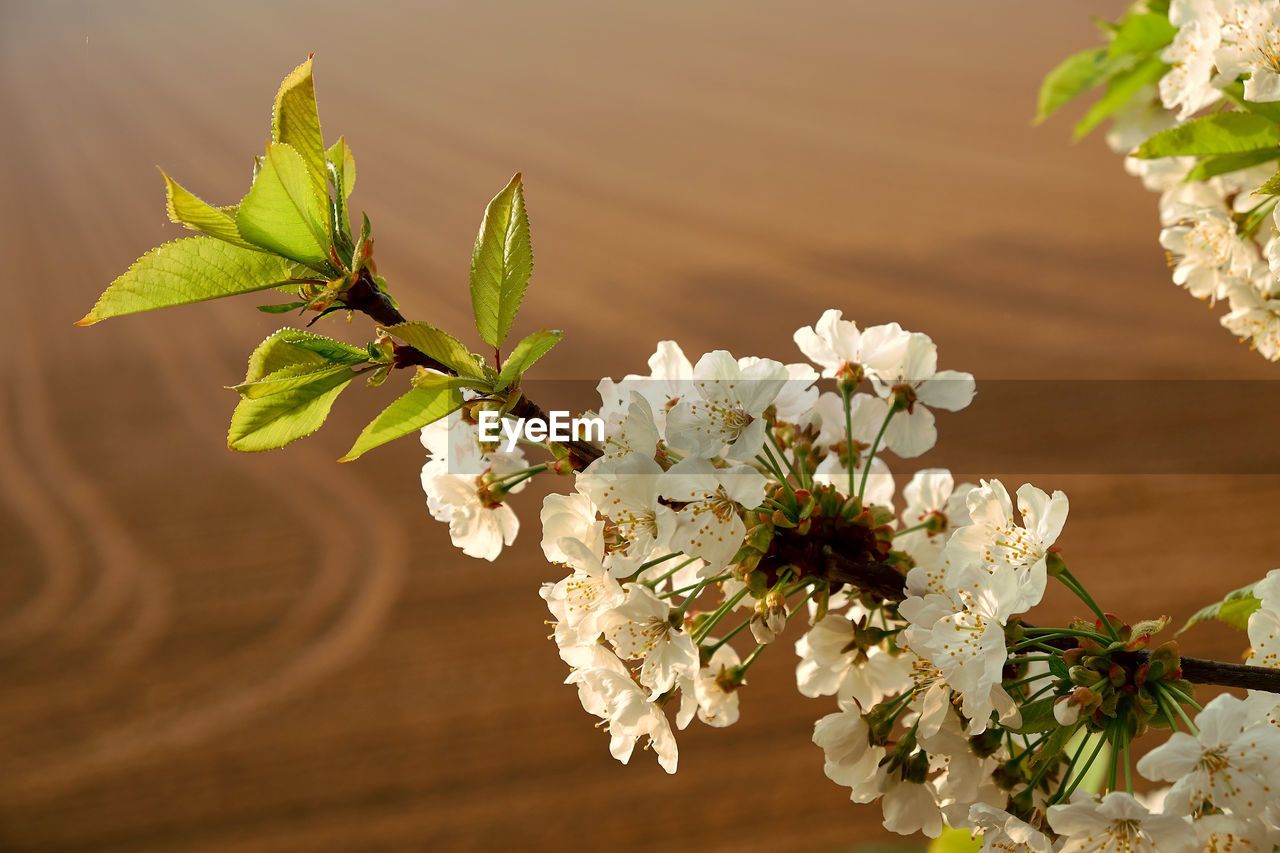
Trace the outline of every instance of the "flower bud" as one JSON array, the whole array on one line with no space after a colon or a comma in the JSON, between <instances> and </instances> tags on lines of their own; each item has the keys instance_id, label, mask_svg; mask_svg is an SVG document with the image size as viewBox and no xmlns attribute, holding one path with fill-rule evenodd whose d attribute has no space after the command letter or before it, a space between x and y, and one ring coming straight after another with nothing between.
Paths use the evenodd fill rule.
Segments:
<instances>
[{"instance_id":1,"label":"flower bud","mask_svg":"<svg viewBox=\"0 0 1280 853\"><path fill-rule=\"evenodd\" d=\"M1074 695L1070 694L1056 700L1054 707L1054 717L1060 725L1065 727L1074 725L1078 721L1082 707L1075 699Z\"/></svg>"},{"instance_id":2,"label":"flower bud","mask_svg":"<svg viewBox=\"0 0 1280 853\"><path fill-rule=\"evenodd\" d=\"M853 362L845 362L836 373L837 385L839 391L842 396L846 397L852 394L862 382L865 376L864 368L860 364Z\"/></svg>"}]
</instances>

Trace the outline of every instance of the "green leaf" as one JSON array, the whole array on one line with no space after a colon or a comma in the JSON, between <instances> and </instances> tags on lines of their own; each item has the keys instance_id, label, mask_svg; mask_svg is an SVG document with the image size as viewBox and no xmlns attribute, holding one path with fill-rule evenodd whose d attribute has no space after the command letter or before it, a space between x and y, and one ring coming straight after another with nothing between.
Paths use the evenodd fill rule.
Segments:
<instances>
[{"instance_id":1,"label":"green leaf","mask_svg":"<svg viewBox=\"0 0 1280 853\"><path fill-rule=\"evenodd\" d=\"M110 317L197 302L267 289L285 282L289 277L288 265L283 259L257 251L240 248L211 237L189 237L166 243L150 251L132 265L107 288L94 307L77 325L89 325Z\"/></svg>"},{"instance_id":2,"label":"green leaf","mask_svg":"<svg viewBox=\"0 0 1280 853\"><path fill-rule=\"evenodd\" d=\"M1253 594L1255 582L1230 593L1219 602L1209 605L1196 612L1178 632L1180 634L1196 624L1214 620L1222 622L1240 631L1247 630L1249 618L1260 606L1260 601Z\"/></svg>"},{"instance_id":3,"label":"green leaf","mask_svg":"<svg viewBox=\"0 0 1280 853\"><path fill-rule=\"evenodd\" d=\"M534 333L521 340L504 362L499 375L499 386L506 387L517 384L528 368L554 347L561 339L563 335L562 331L545 329Z\"/></svg>"},{"instance_id":4,"label":"green leaf","mask_svg":"<svg viewBox=\"0 0 1280 853\"><path fill-rule=\"evenodd\" d=\"M528 221L524 205L521 174L517 173L510 182L488 205L474 246L470 281L473 309L478 330L485 341L496 348L504 341L521 303L531 275L533 262Z\"/></svg>"},{"instance_id":5,"label":"green leaf","mask_svg":"<svg viewBox=\"0 0 1280 853\"><path fill-rule=\"evenodd\" d=\"M353 191L356 180L356 168L354 158L350 148L344 136L340 136L337 142L326 151L325 158L328 169L327 173L330 181L336 192L344 202L349 198Z\"/></svg>"},{"instance_id":6,"label":"green leaf","mask_svg":"<svg viewBox=\"0 0 1280 853\"><path fill-rule=\"evenodd\" d=\"M350 450L339 461L345 462L354 460L369 450L417 430L447 415L461 406L463 401L461 393L452 383L451 378L436 374L430 378L424 375L415 380L415 387L396 400L365 427Z\"/></svg>"},{"instance_id":7,"label":"green leaf","mask_svg":"<svg viewBox=\"0 0 1280 853\"><path fill-rule=\"evenodd\" d=\"M336 230L342 234L346 240L350 242L351 232L347 203L355 185L356 173L354 158L343 136L325 153L328 178L334 189L333 200Z\"/></svg>"},{"instance_id":8,"label":"green leaf","mask_svg":"<svg viewBox=\"0 0 1280 853\"><path fill-rule=\"evenodd\" d=\"M1178 31L1169 21L1167 15L1146 12L1132 14L1121 23L1108 49L1108 55L1113 58L1128 55L1150 55L1170 44Z\"/></svg>"},{"instance_id":9,"label":"green leaf","mask_svg":"<svg viewBox=\"0 0 1280 853\"><path fill-rule=\"evenodd\" d=\"M978 853L983 846L981 834L975 837L967 830L944 826L940 835L931 841L925 853Z\"/></svg>"},{"instance_id":10,"label":"green leaf","mask_svg":"<svg viewBox=\"0 0 1280 853\"><path fill-rule=\"evenodd\" d=\"M1222 89L1223 95L1240 109L1263 116L1273 121L1280 123L1280 102L1265 102L1261 103L1245 100L1243 96L1243 83L1238 81L1227 86Z\"/></svg>"},{"instance_id":11,"label":"green leaf","mask_svg":"<svg viewBox=\"0 0 1280 853\"><path fill-rule=\"evenodd\" d=\"M317 267L330 259L329 201L323 172L316 178L296 150L284 143L271 143L252 187L238 207L236 223L242 236L256 245L301 263Z\"/></svg>"},{"instance_id":12,"label":"green leaf","mask_svg":"<svg viewBox=\"0 0 1280 853\"><path fill-rule=\"evenodd\" d=\"M258 251L258 247L247 241L241 236L234 219L234 213L212 206L188 191L167 175L163 169L159 169L166 183L166 205L170 221L240 247Z\"/></svg>"},{"instance_id":13,"label":"green leaf","mask_svg":"<svg viewBox=\"0 0 1280 853\"><path fill-rule=\"evenodd\" d=\"M1203 181L1216 176L1244 169L1280 158L1280 147L1274 150L1263 149L1230 154L1212 155L1200 160L1187 174L1185 181Z\"/></svg>"},{"instance_id":14,"label":"green leaf","mask_svg":"<svg viewBox=\"0 0 1280 853\"><path fill-rule=\"evenodd\" d=\"M247 399L257 399L289 391L334 375L348 374L350 379L351 366L345 364L321 363L319 364L298 364L288 365L277 370L256 381L241 383L232 387Z\"/></svg>"},{"instance_id":15,"label":"green leaf","mask_svg":"<svg viewBox=\"0 0 1280 853\"><path fill-rule=\"evenodd\" d=\"M275 304L269 304L256 306L258 310L264 313L275 314L287 313L293 310L299 309L309 304L304 301L295 301L295 302Z\"/></svg>"},{"instance_id":16,"label":"green leaf","mask_svg":"<svg viewBox=\"0 0 1280 853\"><path fill-rule=\"evenodd\" d=\"M368 349L357 347L319 335L289 341L291 346L311 352L319 356L328 362L352 365L368 361Z\"/></svg>"},{"instance_id":17,"label":"green leaf","mask_svg":"<svg viewBox=\"0 0 1280 853\"><path fill-rule=\"evenodd\" d=\"M323 182L326 176L326 160L316 102L312 69L312 56L294 69L283 81L274 101L272 119L272 137L274 141L286 144L295 149L313 175Z\"/></svg>"},{"instance_id":18,"label":"green leaf","mask_svg":"<svg viewBox=\"0 0 1280 853\"><path fill-rule=\"evenodd\" d=\"M476 357L460 342L447 333L424 322L414 321L397 324L386 328L386 332L451 368L460 375L484 380L485 374Z\"/></svg>"},{"instance_id":19,"label":"green leaf","mask_svg":"<svg viewBox=\"0 0 1280 853\"><path fill-rule=\"evenodd\" d=\"M323 366L335 363L350 365L358 364L368 360L367 350L305 331L291 328L284 328L267 337L250 355L244 383L256 382L273 373L288 366L299 365Z\"/></svg>"},{"instance_id":20,"label":"green leaf","mask_svg":"<svg viewBox=\"0 0 1280 853\"><path fill-rule=\"evenodd\" d=\"M1018 727L1008 727L1010 731L1020 734L1029 734L1049 731L1059 726L1054 714L1055 696L1048 696L1021 706L1021 721Z\"/></svg>"},{"instance_id":21,"label":"green leaf","mask_svg":"<svg viewBox=\"0 0 1280 853\"><path fill-rule=\"evenodd\" d=\"M323 424L336 398L356 374L344 369L342 373L324 372L311 382L266 397L241 399L232 416L228 437L228 446L237 451L254 452L275 449L314 432Z\"/></svg>"},{"instance_id":22,"label":"green leaf","mask_svg":"<svg viewBox=\"0 0 1280 853\"><path fill-rule=\"evenodd\" d=\"M1151 56L1132 68L1117 74L1110 79L1105 93L1076 125L1073 132L1077 140L1085 136L1107 118L1127 103L1145 86L1159 80L1169 68L1158 56Z\"/></svg>"},{"instance_id":23,"label":"green leaf","mask_svg":"<svg viewBox=\"0 0 1280 853\"><path fill-rule=\"evenodd\" d=\"M1036 122L1042 122L1066 103L1102 82L1107 69L1107 50L1103 48L1092 48L1069 56L1046 75L1039 92Z\"/></svg>"},{"instance_id":24,"label":"green leaf","mask_svg":"<svg viewBox=\"0 0 1280 853\"><path fill-rule=\"evenodd\" d=\"M1069 679L1070 675L1069 667L1061 657L1055 655L1049 658L1047 664L1050 671L1054 676L1060 679L1065 680Z\"/></svg>"},{"instance_id":25,"label":"green leaf","mask_svg":"<svg viewBox=\"0 0 1280 853\"><path fill-rule=\"evenodd\" d=\"M1172 156L1233 154L1263 150L1280 152L1280 126L1263 116L1244 112L1224 112L1196 118L1154 135L1136 149L1133 156L1150 159Z\"/></svg>"}]
</instances>

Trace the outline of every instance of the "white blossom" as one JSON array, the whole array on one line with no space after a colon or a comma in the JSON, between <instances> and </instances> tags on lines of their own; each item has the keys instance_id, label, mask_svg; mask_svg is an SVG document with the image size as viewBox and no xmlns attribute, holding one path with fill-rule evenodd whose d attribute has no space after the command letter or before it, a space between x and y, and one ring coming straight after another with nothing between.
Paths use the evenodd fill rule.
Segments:
<instances>
[{"instance_id":1,"label":"white blossom","mask_svg":"<svg viewBox=\"0 0 1280 853\"><path fill-rule=\"evenodd\" d=\"M1221 42L1221 17L1209 3L1184 4L1179 2L1173 6L1197 6L1195 17L1181 25L1172 43L1162 54L1162 59L1173 67L1159 80L1159 91L1165 107L1176 112L1179 120L1184 120L1221 97L1221 92L1212 85L1216 54ZM1179 11L1171 6L1171 20L1176 22Z\"/></svg>"},{"instance_id":2,"label":"white blossom","mask_svg":"<svg viewBox=\"0 0 1280 853\"><path fill-rule=\"evenodd\" d=\"M665 434L667 443L679 451L703 458L719 455L726 445L725 458L741 461L749 460L759 453L765 440L766 422L762 416L788 381L788 370L779 362L758 358L744 367L726 351L718 350L703 356L695 366L692 387L694 394L687 394L668 413Z\"/></svg>"},{"instance_id":3,"label":"white blossom","mask_svg":"<svg viewBox=\"0 0 1280 853\"><path fill-rule=\"evenodd\" d=\"M1280 100L1280 2L1237 2L1227 15L1221 30L1221 45L1215 53L1216 64L1222 74L1231 79L1241 75L1249 75L1244 83L1244 98L1254 102L1268 102Z\"/></svg>"},{"instance_id":4,"label":"white blossom","mask_svg":"<svg viewBox=\"0 0 1280 853\"><path fill-rule=\"evenodd\" d=\"M850 800L860 803L869 803L881 795L880 785L884 772L879 763L885 754L884 747L870 745L868 728L856 703L851 701L841 703L839 712L824 716L814 724L813 742L825 751L824 772L836 784L851 788Z\"/></svg>"},{"instance_id":5,"label":"white blossom","mask_svg":"<svg viewBox=\"0 0 1280 853\"><path fill-rule=\"evenodd\" d=\"M877 393L882 398L895 401L904 408L895 412L884 430L884 443L894 453L906 459L920 455L935 445L937 436L933 408L957 411L969 405L975 393L974 377L970 374L958 371L937 369L937 347L927 334L890 329L883 334L879 331L889 327L875 327L864 333L864 346L885 340L884 348L895 350L896 360L891 362L887 359L878 369L867 372Z\"/></svg>"},{"instance_id":6,"label":"white blossom","mask_svg":"<svg viewBox=\"0 0 1280 853\"><path fill-rule=\"evenodd\" d=\"M722 681L722 676L742 662L732 646L727 643L718 647L709 660L707 665L698 671L695 677L683 679L680 688L682 702L676 723L681 729L685 728L695 715L704 723L713 727L726 727L735 724L739 717L739 699L736 686L726 690L724 686L734 683Z\"/></svg>"},{"instance_id":7,"label":"white blossom","mask_svg":"<svg viewBox=\"0 0 1280 853\"><path fill-rule=\"evenodd\" d=\"M746 529L740 514L741 510L755 508L764 500L766 480L756 469L743 466L721 469L702 459L687 457L666 472L661 482L660 491L663 496L682 505L676 514L677 523L669 547L706 560L709 570L716 571L727 566L741 546Z\"/></svg>"},{"instance_id":8,"label":"white blossom","mask_svg":"<svg viewBox=\"0 0 1280 853\"><path fill-rule=\"evenodd\" d=\"M580 685L580 694L585 691L590 698L583 701L587 710L607 721L611 755L622 763L628 763L638 741L645 737L656 754L661 767L668 773L676 773L678 758L677 746L668 721L661 708L648 701L644 692L628 674L612 668L598 667L574 670L565 682Z\"/></svg>"},{"instance_id":9,"label":"white blossom","mask_svg":"<svg viewBox=\"0 0 1280 853\"><path fill-rule=\"evenodd\" d=\"M679 678L695 674L699 667L698 650L691 637L672 621L673 611L669 604L642 584L627 584L625 601L603 615L600 623L605 637L613 645L620 658L643 661L639 677L640 683L650 688L653 699L671 689Z\"/></svg>"},{"instance_id":10,"label":"white blossom","mask_svg":"<svg viewBox=\"0 0 1280 853\"><path fill-rule=\"evenodd\" d=\"M1280 729L1249 720L1246 704L1228 693L1212 700L1196 717L1197 735L1177 731L1164 743L1140 759L1136 767L1146 778L1174 783L1165 799L1165 810L1188 815L1208 802L1219 809L1226 809L1243 816L1252 816L1272 800L1271 786L1280 783Z\"/></svg>"},{"instance_id":11,"label":"white blossom","mask_svg":"<svg viewBox=\"0 0 1280 853\"><path fill-rule=\"evenodd\" d=\"M970 807L968 818L974 833L982 836L982 846L979 853L1043 853L1052 849L1052 845L1044 834L1028 824L1003 810L984 803L975 803Z\"/></svg>"},{"instance_id":12,"label":"white blossom","mask_svg":"<svg viewBox=\"0 0 1280 853\"><path fill-rule=\"evenodd\" d=\"M944 574L971 563L993 571L1006 567L1014 571L1020 594L1009 613L1022 613L1039 603L1043 595L1047 579L1047 554L1061 533L1069 510L1068 499L1062 491L1055 491L1052 496L1026 483L1016 492L1023 523L1020 527L1015 520L1012 501L1001 481L984 481L980 487L968 491L966 500L971 523L954 531L943 550ZM950 586L944 576L943 583Z\"/></svg>"},{"instance_id":13,"label":"white blossom","mask_svg":"<svg viewBox=\"0 0 1280 853\"><path fill-rule=\"evenodd\" d=\"M1128 853L1180 853L1191 849L1195 842L1195 837L1188 822L1182 818L1165 814L1152 814L1129 793L1112 791L1099 801L1092 798L1083 798L1078 801L1051 806L1048 810L1048 821L1053 830L1064 837L1060 853L1114 853L1119 850Z\"/></svg>"}]
</instances>

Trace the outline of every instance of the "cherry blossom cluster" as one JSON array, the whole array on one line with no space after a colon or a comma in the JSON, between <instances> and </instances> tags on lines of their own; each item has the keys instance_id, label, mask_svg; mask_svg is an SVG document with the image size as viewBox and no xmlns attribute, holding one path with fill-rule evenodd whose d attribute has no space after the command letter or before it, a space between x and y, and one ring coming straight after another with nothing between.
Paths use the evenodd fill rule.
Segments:
<instances>
[{"instance_id":1,"label":"cherry blossom cluster","mask_svg":"<svg viewBox=\"0 0 1280 853\"><path fill-rule=\"evenodd\" d=\"M1193 721L1185 708L1198 709L1173 642L1147 649L1167 619L1127 624L1098 606L1054 547L1068 515L1067 496L1024 485L1012 496L999 480L957 484L945 469L916 470L899 492L885 454L914 459L936 444L935 410L961 410L975 397L973 376L939 368L932 339L891 324L861 329L833 309L794 335L805 362L790 364L714 351L692 362L675 342L660 342L646 374L599 382L606 436L600 457L576 471L564 450L543 444L552 461L534 464L477 439L482 399L421 432L430 457L421 474L430 510L466 554L492 561L516 536L519 522L506 499L536 475L556 472L574 477L571 492L546 496L541 513L543 552L565 575L542 586L556 646L584 708L602 721L613 757L626 763L640 744L670 773L678 767L677 731L697 720L714 728L734 724L750 666L796 621L797 689L808 697L835 697L836 710L816 721L813 740L823 750L826 775L860 803L880 802L887 829L936 837L945 826L969 828L992 850L1225 849L1226 840L1270 851L1280 814L1268 792L1280 782L1280 708L1273 694L1216 698ZM1256 654L1265 666L1280 661L1280 569L1258 587L1262 603L1249 625ZM1090 612L1066 627L1039 627L1023 619L1053 580L1062 583ZM1135 765L1137 774L1171 784L1160 806L1134 796L1131 742L1153 728L1177 732ZM1086 781L1106 766L1101 784Z\"/></svg>"},{"instance_id":2,"label":"cherry blossom cluster","mask_svg":"<svg viewBox=\"0 0 1280 853\"><path fill-rule=\"evenodd\" d=\"M1148 189L1159 193L1160 243L1167 252L1175 284L1212 305L1224 301L1229 307L1219 323L1271 361L1280 360L1280 241L1275 236L1276 195L1255 192L1276 174L1276 158L1249 152L1212 158L1207 164L1193 156L1167 156L1149 160L1126 155L1124 167ZM1250 106L1280 104L1280 2L1251 0L1177 0L1166 5L1177 36L1159 56L1171 67L1155 84L1141 87L1118 113L1106 140L1117 153L1128 154L1157 132L1179 126L1207 112L1232 108L1231 95ZM1246 143L1222 150L1246 152ZM1243 75L1242 93L1237 96L1234 89Z\"/></svg>"}]
</instances>

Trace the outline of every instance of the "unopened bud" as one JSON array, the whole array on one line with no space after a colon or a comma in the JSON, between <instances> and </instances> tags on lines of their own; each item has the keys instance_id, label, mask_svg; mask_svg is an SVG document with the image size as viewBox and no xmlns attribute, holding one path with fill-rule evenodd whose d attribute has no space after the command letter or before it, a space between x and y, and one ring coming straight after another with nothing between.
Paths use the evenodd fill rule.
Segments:
<instances>
[{"instance_id":1,"label":"unopened bud","mask_svg":"<svg viewBox=\"0 0 1280 853\"><path fill-rule=\"evenodd\" d=\"M1081 707L1072 694L1057 699L1054 706L1054 717L1060 725L1065 727L1074 725L1078 721L1081 711Z\"/></svg>"},{"instance_id":2,"label":"unopened bud","mask_svg":"<svg viewBox=\"0 0 1280 853\"><path fill-rule=\"evenodd\" d=\"M842 396L850 396L862 382L865 376L865 371L860 364L853 362L845 362L836 373L837 385L838 389Z\"/></svg>"}]
</instances>

